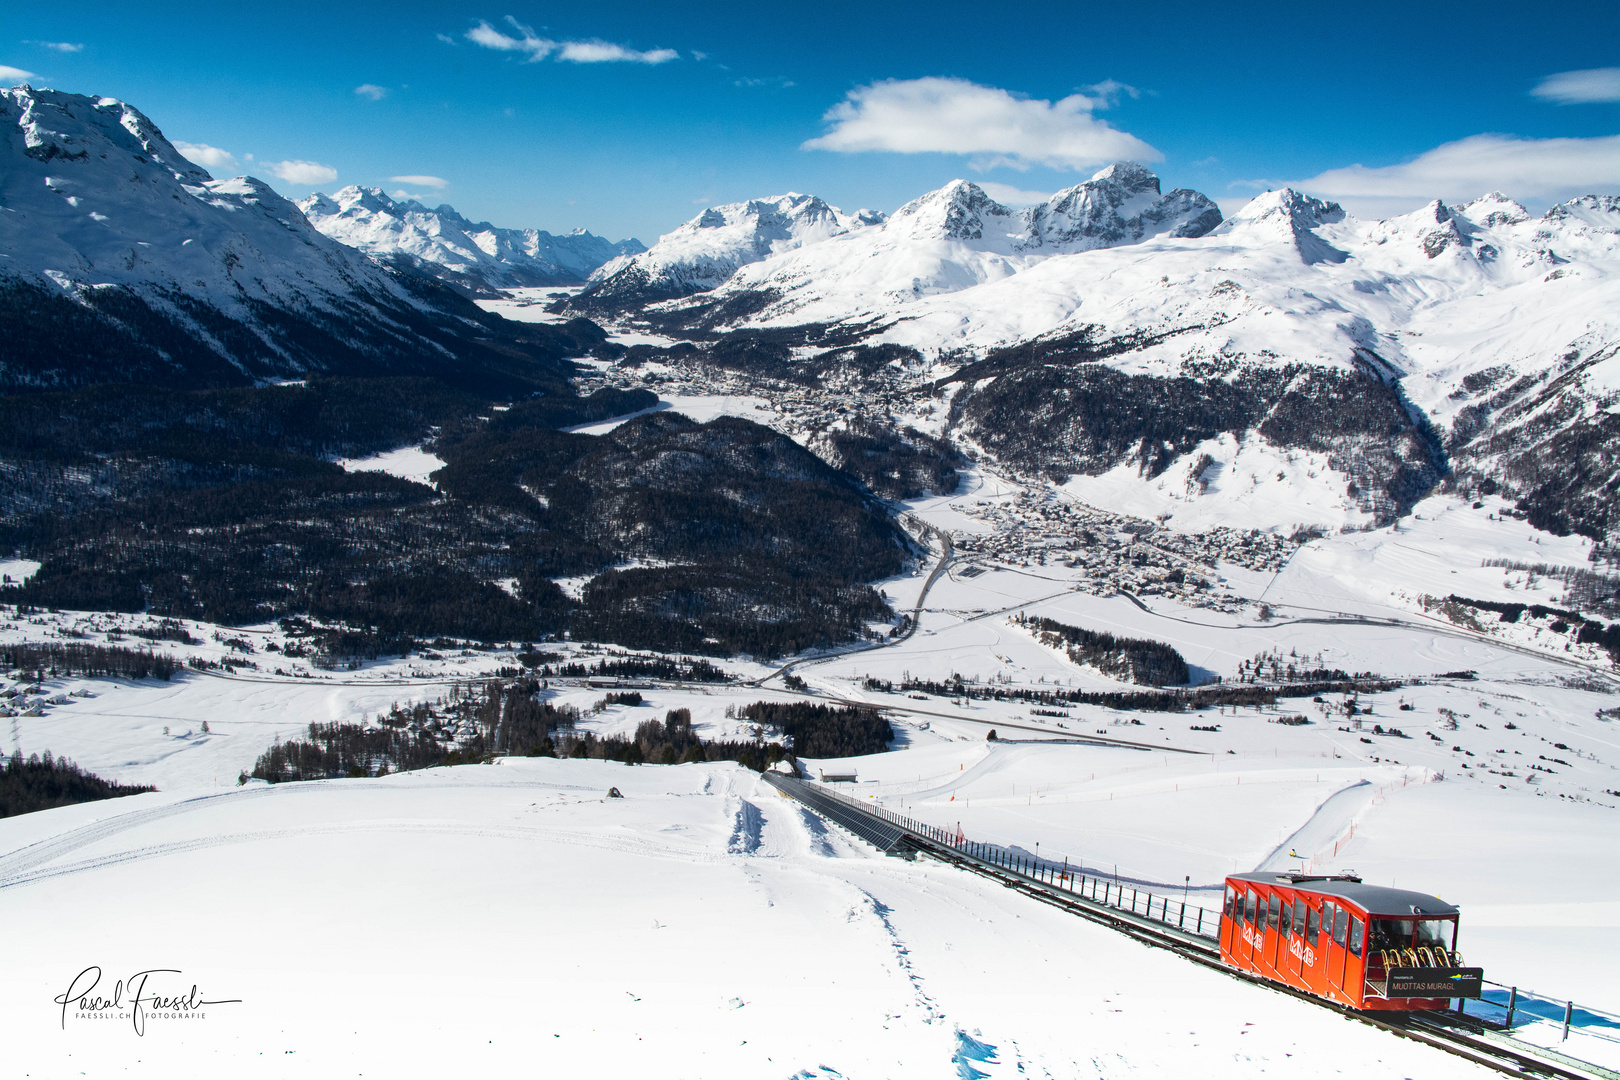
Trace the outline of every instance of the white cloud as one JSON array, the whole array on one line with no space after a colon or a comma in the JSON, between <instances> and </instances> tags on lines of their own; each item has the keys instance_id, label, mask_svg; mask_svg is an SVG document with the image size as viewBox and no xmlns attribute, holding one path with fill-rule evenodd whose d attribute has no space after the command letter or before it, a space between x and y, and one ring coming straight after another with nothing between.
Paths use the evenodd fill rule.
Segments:
<instances>
[{"instance_id":1,"label":"white cloud","mask_svg":"<svg viewBox=\"0 0 1620 1080\"><path fill-rule=\"evenodd\" d=\"M1027 206L1045 202L1050 198L1052 193L1021 189L1012 185L991 181L986 181L977 185L990 197L1000 203L1011 206Z\"/></svg>"},{"instance_id":2,"label":"white cloud","mask_svg":"<svg viewBox=\"0 0 1620 1080\"><path fill-rule=\"evenodd\" d=\"M1337 199L1390 200L1466 200L1497 189L1520 200L1555 200L1580 194L1605 193L1620 189L1620 135L1588 138L1521 139L1484 133L1442 145L1404 164L1370 168L1358 164L1328 171L1291 185L1304 191Z\"/></svg>"},{"instance_id":3,"label":"white cloud","mask_svg":"<svg viewBox=\"0 0 1620 1080\"><path fill-rule=\"evenodd\" d=\"M453 46L457 44L454 38L444 33L438 33L434 36L441 42Z\"/></svg>"},{"instance_id":4,"label":"white cloud","mask_svg":"<svg viewBox=\"0 0 1620 1080\"><path fill-rule=\"evenodd\" d=\"M182 141L175 141L171 144L188 160L209 169L219 168L232 169L236 167L236 159L230 152L207 144L194 144Z\"/></svg>"},{"instance_id":5,"label":"white cloud","mask_svg":"<svg viewBox=\"0 0 1620 1080\"><path fill-rule=\"evenodd\" d=\"M449 182L443 178L427 175L410 174L388 177L390 182L410 185L418 187L428 187L437 190L441 190L449 186Z\"/></svg>"},{"instance_id":6,"label":"white cloud","mask_svg":"<svg viewBox=\"0 0 1620 1080\"><path fill-rule=\"evenodd\" d=\"M265 165L266 170L272 175L289 183L304 185L314 185L331 182L337 178L338 174L334 168L309 161L295 160L285 160L280 162Z\"/></svg>"},{"instance_id":7,"label":"white cloud","mask_svg":"<svg viewBox=\"0 0 1620 1080\"><path fill-rule=\"evenodd\" d=\"M18 68L0 64L0 83L8 86L20 83L35 77L34 73Z\"/></svg>"},{"instance_id":8,"label":"white cloud","mask_svg":"<svg viewBox=\"0 0 1620 1080\"><path fill-rule=\"evenodd\" d=\"M375 84L365 83L354 88L355 95L368 98L373 101L379 101L389 93L387 88Z\"/></svg>"},{"instance_id":9,"label":"white cloud","mask_svg":"<svg viewBox=\"0 0 1620 1080\"><path fill-rule=\"evenodd\" d=\"M466 39L481 46L502 51L515 51L528 53L531 60L543 59L557 48L557 42L536 36L531 29L524 27L509 17L508 21L523 34L520 38L512 37L497 30L486 21L482 20L465 34Z\"/></svg>"},{"instance_id":10,"label":"white cloud","mask_svg":"<svg viewBox=\"0 0 1620 1080\"><path fill-rule=\"evenodd\" d=\"M526 54L530 62L537 62L554 55L557 60L578 63L629 62L655 65L677 59L679 55L675 50L665 48L642 51L600 40L578 41L558 41L538 36L532 29L509 16L506 20L519 36L514 36L498 30L483 19L465 34L466 39L487 48Z\"/></svg>"},{"instance_id":11,"label":"white cloud","mask_svg":"<svg viewBox=\"0 0 1620 1080\"><path fill-rule=\"evenodd\" d=\"M85 47L82 43L38 41L33 43L42 47L64 53L77 53L82 51Z\"/></svg>"},{"instance_id":12,"label":"white cloud","mask_svg":"<svg viewBox=\"0 0 1620 1080\"><path fill-rule=\"evenodd\" d=\"M1091 116L1093 110L1106 106L1106 99L1075 94L1055 102L1017 97L1007 91L955 78L927 77L911 80L888 80L857 88L823 116L830 127L826 135L804 142L804 148L849 152L945 153L974 155L976 169L1005 165L1020 169L1040 165L1073 170L1122 159L1159 160L1164 155L1143 141Z\"/></svg>"},{"instance_id":13,"label":"white cloud","mask_svg":"<svg viewBox=\"0 0 1620 1080\"><path fill-rule=\"evenodd\" d=\"M1564 72L1548 76L1530 92L1533 96L1561 104L1603 103L1620 101L1620 66Z\"/></svg>"},{"instance_id":14,"label":"white cloud","mask_svg":"<svg viewBox=\"0 0 1620 1080\"><path fill-rule=\"evenodd\" d=\"M675 50L665 48L642 51L630 49L616 44L599 41L563 42L558 55L558 59L580 63L615 62L623 61L656 65L677 59L679 55Z\"/></svg>"},{"instance_id":15,"label":"white cloud","mask_svg":"<svg viewBox=\"0 0 1620 1080\"><path fill-rule=\"evenodd\" d=\"M1111 78L1081 88L1095 95L1102 102L1110 106L1122 96L1128 96L1133 99L1140 98L1142 92L1138 88Z\"/></svg>"}]
</instances>

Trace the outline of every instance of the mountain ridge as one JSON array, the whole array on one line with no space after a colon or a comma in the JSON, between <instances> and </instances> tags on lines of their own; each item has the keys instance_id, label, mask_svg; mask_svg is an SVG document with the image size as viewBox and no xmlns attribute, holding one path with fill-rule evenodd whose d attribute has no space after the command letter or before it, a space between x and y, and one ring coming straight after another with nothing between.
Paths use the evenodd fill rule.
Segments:
<instances>
[{"instance_id":1,"label":"mountain ridge","mask_svg":"<svg viewBox=\"0 0 1620 1080\"><path fill-rule=\"evenodd\" d=\"M849 215L817 197L791 192L783 195L712 206L662 237L647 251L610 260L594 272L587 287L567 304L568 309L583 312L613 311L711 290L726 282L740 266L849 232L881 224L884 216L865 209Z\"/></svg>"},{"instance_id":2,"label":"mountain ridge","mask_svg":"<svg viewBox=\"0 0 1620 1080\"><path fill-rule=\"evenodd\" d=\"M742 313L732 324L743 325L796 318L805 298L833 292L852 298L884 298L899 303L1012 277L1053 256L1139 243L1154 236L1193 237L1213 231L1222 221L1219 207L1206 196L1183 188L1162 195L1157 175L1135 163L1118 163L1032 207L1018 211L998 203L976 184L961 178L908 202L887 219L866 229L847 231L742 263L724 282L700 294L655 305L650 311L677 323L686 309L706 316L716 308ZM656 259L659 245L642 259ZM823 321L820 315L810 315L804 321ZM755 293L757 303L742 299Z\"/></svg>"},{"instance_id":3,"label":"mountain ridge","mask_svg":"<svg viewBox=\"0 0 1620 1080\"><path fill-rule=\"evenodd\" d=\"M472 222L445 203L433 209L414 199L393 199L379 188L350 185L330 195L315 193L295 204L320 232L382 261L398 258L411 267L484 295L498 295L501 288L580 285L603 264L620 256L639 254L646 247L634 239L612 242L582 230L558 236L542 230L498 228L487 222Z\"/></svg>"},{"instance_id":4,"label":"mountain ridge","mask_svg":"<svg viewBox=\"0 0 1620 1080\"><path fill-rule=\"evenodd\" d=\"M322 235L293 204L252 176L219 180L182 156L148 117L121 100L23 87L0 90L0 316L7 334L0 384L12 388L64 387L105 381L220 386L302 377L310 373L430 375L508 386L555 384L572 370L560 357L575 347L553 329L508 327L439 282L388 271L359 252Z\"/></svg>"}]
</instances>

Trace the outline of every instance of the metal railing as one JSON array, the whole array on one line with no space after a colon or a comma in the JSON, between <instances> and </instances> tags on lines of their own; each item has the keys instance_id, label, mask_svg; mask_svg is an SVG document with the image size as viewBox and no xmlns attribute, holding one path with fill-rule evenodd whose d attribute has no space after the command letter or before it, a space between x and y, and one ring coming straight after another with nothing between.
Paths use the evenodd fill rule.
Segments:
<instances>
[{"instance_id":1,"label":"metal railing","mask_svg":"<svg viewBox=\"0 0 1620 1080\"><path fill-rule=\"evenodd\" d=\"M1576 1033L1620 1044L1620 1016L1592 1007L1578 1005L1571 1000L1551 997L1518 987L1486 980L1483 996L1468 1003L1463 1012L1497 1030L1507 1032L1530 1025L1546 1025L1543 1030L1557 1029L1560 1042L1567 1041L1573 1028Z\"/></svg>"},{"instance_id":2,"label":"metal railing","mask_svg":"<svg viewBox=\"0 0 1620 1080\"><path fill-rule=\"evenodd\" d=\"M939 849L1080 900L1178 930L1184 934L1212 942L1218 940L1219 913L1188 902L1184 894L1179 900L1112 877L1085 873L1082 869L1004 846L969 840L962 834L901 815L880 806L866 804L819 785L777 773L765 773L766 781L888 854L909 856L919 849L910 837Z\"/></svg>"}]
</instances>

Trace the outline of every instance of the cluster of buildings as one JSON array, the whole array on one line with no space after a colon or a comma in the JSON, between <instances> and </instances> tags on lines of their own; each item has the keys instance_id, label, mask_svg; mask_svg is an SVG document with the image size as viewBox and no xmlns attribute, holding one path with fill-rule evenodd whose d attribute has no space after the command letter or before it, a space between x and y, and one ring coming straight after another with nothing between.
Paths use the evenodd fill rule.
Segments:
<instances>
[{"instance_id":1,"label":"cluster of buildings","mask_svg":"<svg viewBox=\"0 0 1620 1080\"><path fill-rule=\"evenodd\" d=\"M1138 596L1166 595L1185 605L1236 613L1248 603L1228 589L1216 566L1223 562L1262 572L1280 571L1298 545L1283 536L1222 527L1196 534L1169 533L1149 522L1082 504L1052 492L1025 491L1010 497L954 502L951 508L988 526L987 532L957 530L952 537L958 555L1018 567L1058 566L1082 572L1075 577L1077 588L1100 595L1128 592Z\"/></svg>"}]
</instances>

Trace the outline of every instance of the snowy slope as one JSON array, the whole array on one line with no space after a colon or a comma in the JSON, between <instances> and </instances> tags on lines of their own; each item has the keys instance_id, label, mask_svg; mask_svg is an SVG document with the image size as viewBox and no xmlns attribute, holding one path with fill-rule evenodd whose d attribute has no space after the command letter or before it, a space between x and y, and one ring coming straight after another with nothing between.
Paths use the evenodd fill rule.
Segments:
<instances>
[{"instance_id":1,"label":"snowy slope","mask_svg":"<svg viewBox=\"0 0 1620 1080\"><path fill-rule=\"evenodd\" d=\"M399 258L440 278L484 289L580 284L596 269L613 258L638 254L646 248L634 239L614 243L582 230L561 236L533 229L507 229L469 221L447 204L432 209L414 200L393 200L380 189L348 186L329 196L317 193L295 204L322 233L383 261Z\"/></svg>"},{"instance_id":2,"label":"snowy slope","mask_svg":"<svg viewBox=\"0 0 1620 1080\"><path fill-rule=\"evenodd\" d=\"M883 215L865 209L849 215L816 197L791 193L780 196L712 207L664 236L649 251L612 260L595 271L590 286L570 303L574 307L589 309L636 304L713 289L727 280L740 266L883 223Z\"/></svg>"},{"instance_id":3,"label":"snowy slope","mask_svg":"<svg viewBox=\"0 0 1620 1080\"><path fill-rule=\"evenodd\" d=\"M217 180L182 156L147 117L123 101L21 87L0 91L0 289L10 298L4 326L12 348L3 380L10 384L60 385L113 379L222 384L322 370L432 370L467 355L463 339L481 313L429 282L407 285L353 249L321 235L290 202L253 177Z\"/></svg>"},{"instance_id":4,"label":"snowy slope","mask_svg":"<svg viewBox=\"0 0 1620 1080\"><path fill-rule=\"evenodd\" d=\"M774 794L754 775L729 764L632 768L600 762L510 758L499 763L359 780L249 788L190 800L160 793L0 821L0 910L29 933L13 937L0 1004L19 1017L6 1051L15 1075L443 1076L482 1075L869 1078L1257 1075L1481 1077L1478 1066L1192 964L939 863L883 858ZM91 964L111 983L156 967L145 991L221 1002L194 1011L153 1009L139 1035L128 1013L89 1014L51 1004Z\"/></svg>"}]
</instances>

